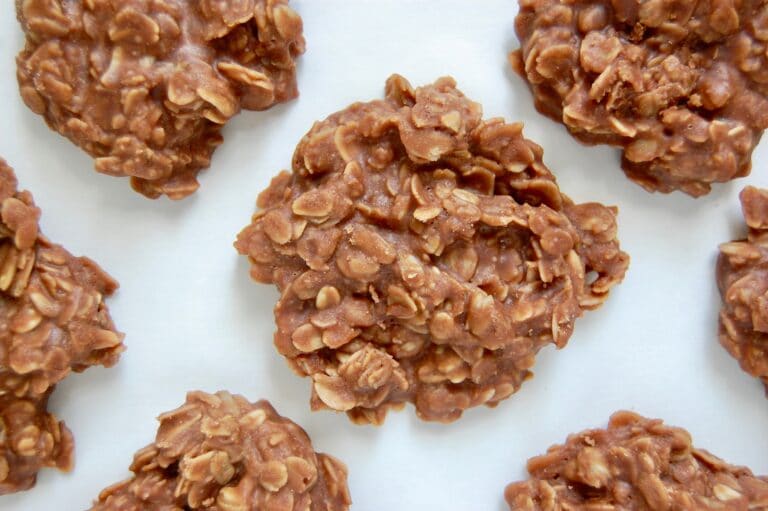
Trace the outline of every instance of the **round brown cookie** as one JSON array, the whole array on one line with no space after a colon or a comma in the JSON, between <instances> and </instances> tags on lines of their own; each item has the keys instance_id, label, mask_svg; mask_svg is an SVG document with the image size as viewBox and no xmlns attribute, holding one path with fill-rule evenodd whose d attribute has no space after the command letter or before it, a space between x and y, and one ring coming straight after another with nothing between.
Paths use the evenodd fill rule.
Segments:
<instances>
[{"instance_id":1,"label":"round brown cookie","mask_svg":"<svg viewBox=\"0 0 768 511\"><path fill-rule=\"evenodd\" d=\"M282 295L276 307L276 345L296 372L313 380L312 407L346 411L355 422L381 423L388 409L412 401L422 419L449 422L460 417L464 409L484 404L492 406L513 394L530 375L536 352L547 344L564 347L582 310L597 308L623 276L629 260L616 241L616 209L593 203L575 204L560 192L554 177L542 162L542 148L522 137L522 124L506 124L500 119L481 120L481 107L464 96L449 77L415 90L397 74L387 81L385 100L354 104L314 125L295 150L292 173L280 173L258 199L259 210L237 239L236 248L251 260L254 280L276 284Z\"/></svg>"},{"instance_id":2,"label":"round brown cookie","mask_svg":"<svg viewBox=\"0 0 768 511\"><path fill-rule=\"evenodd\" d=\"M190 392L183 406L159 416L160 425L154 443L138 451L130 468L135 473L132 477L102 491L91 511L164 511L174 509L217 511L346 511L350 504L346 468L342 462L326 454L316 453L306 432L293 422L277 414L273 407L266 401L251 403L242 397L221 391L213 395L201 392Z\"/></svg>"},{"instance_id":3,"label":"round brown cookie","mask_svg":"<svg viewBox=\"0 0 768 511\"><path fill-rule=\"evenodd\" d=\"M748 186L740 194L744 218L749 229L748 238L721 244L716 273L718 285L724 304L720 312L719 333L720 342L739 363L744 371L762 380L768 391L768 191Z\"/></svg>"},{"instance_id":4,"label":"round brown cookie","mask_svg":"<svg viewBox=\"0 0 768 511\"><path fill-rule=\"evenodd\" d=\"M68 429L46 410L48 398L58 383L73 371L80 372L94 365L113 366L123 350L122 335L116 331L103 300L115 291L117 283L90 259L74 257L63 248L48 241L37 229L40 213L29 192L17 190L17 181L12 169L0 158L0 495L31 488L34 484L37 472L43 467L71 468L73 461L73 440Z\"/></svg>"},{"instance_id":5,"label":"round brown cookie","mask_svg":"<svg viewBox=\"0 0 768 511\"><path fill-rule=\"evenodd\" d=\"M593 429L569 436L565 444L550 447L546 454L529 459L527 467L532 478L526 481L509 484L504 495L512 511L549 511L558 510L581 511L763 511L768 509L768 479L755 477L749 469L731 465L707 452L694 447L689 433L683 429L664 425L661 420L645 418L623 410L612 415L607 429Z\"/></svg>"},{"instance_id":6,"label":"round brown cookie","mask_svg":"<svg viewBox=\"0 0 768 511\"><path fill-rule=\"evenodd\" d=\"M198 189L197 174L209 165L213 151L222 142L221 127L241 109L262 110L297 96L295 60L304 50L301 19L284 0L241 0L230 2L215 0L17 0L17 11L27 42L17 59L21 95L30 109L44 117L49 126L94 156L96 171L115 176L130 176L133 188L152 199L164 194L173 199L183 198Z\"/></svg>"},{"instance_id":7,"label":"round brown cookie","mask_svg":"<svg viewBox=\"0 0 768 511\"><path fill-rule=\"evenodd\" d=\"M628 177L650 191L672 192L677 189L696 197L710 192L711 183L727 181L750 173L752 152L768 123L768 61L766 55L768 36L768 4L761 0L686 2L662 0L632 0L619 2L604 0L521 0L515 27L522 47L511 54L512 65L530 85L538 111L564 124L575 137L587 144L604 143L623 147L622 165Z\"/></svg>"}]
</instances>

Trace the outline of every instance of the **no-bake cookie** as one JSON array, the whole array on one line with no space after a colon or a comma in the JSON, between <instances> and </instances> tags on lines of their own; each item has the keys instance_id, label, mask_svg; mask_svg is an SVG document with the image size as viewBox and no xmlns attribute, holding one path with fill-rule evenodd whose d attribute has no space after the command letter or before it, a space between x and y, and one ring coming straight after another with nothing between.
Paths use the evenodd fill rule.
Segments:
<instances>
[{"instance_id":1,"label":"no-bake cookie","mask_svg":"<svg viewBox=\"0 0 768 511\"><path fill-rule=\"evenodd\" d=\"M466 98L448 77L416 90L403 78L394 74L386 84L386 99L355 104L315 124L295 150L292 172L281 172L258 198L259 210L237 239L236 248L250 259L254 280L276 284L282 295L274 310L277 324L275 344L297 373L312 378L312 407L346 411L355 422L380 423L389 409L411 401L423 419L447 422L457 419L465 409L483 404L492 406L514 393L530 376L536 353L545 345L564 347L582 310L597 308L623 277L629 261L617 242L616 210L596 203L575 204L560 191L553 175L542 162L542 148L522 136L522 124L507 124L501 119L482 119L480 105Z\"/></svg>"},{"instance_id":2,"label":"no-bake cookie","mask_svg":"<svg viewBox=\"0 0 768 511\"><path fill-rule=\"evenodd\" d=\"M720 312L719 333L720 342L739 363L744 371L761 379L768 391L768 191L748 186L740 194L744 218L749 229L747 238L721 244L716 273L718 285L724 304Z\"/></svg>"},{"instance_id":3,"label":"no-bake cookie","mask_svg":"<svg viewBox=\"0 0 768 511\"><path fill-rule=\"evenodd\" d=\"M689 433L683 429L665 425L661 420L645 418L630 412L618 412L612 416L607 429L596 429L569 436L565 444L551 447L546 454L530 459L527 467L531 476L529 480L508 485L505 494L511 511L742 511L765 511L768 507L768 479L754 476L749 469L731 465L704 450L694 447Z\"/></svg>"},{"instance_id":4,"label":"no-bake cookie","mask_svg":"<svg viewBox=\"0 0 768 511\"><path fill-rule=\"evenodd\" d=\"M515 27L522 46L510 56L513 67L530 85L538 111L562 123L578 140L590 144L603 143L623 147L622 166L628 177L650 191L672 192L677 189L696 197L708 193L712 184L748 175L751 167L751 154L768 124L768 5L759 0L695 2L674 2L663 0L632 0L619 2L604 0L521 0Z\"/></svg>"},{"instance_id":5,"label":"no-bake cookie","mask_svg":"<svg viewBox=\"0 0 768 511\"><path fill-rule=\"evenodd\" d=\"M56 384L74 371L80 372L94 365L113 366L123 349L122 335L116 331L103 300L117 289L117 283L90 259L73 256L62 247L52 243L39 232L38 223L40 213L29 192L17 190L17 181L10 167L0 158L0 495L27 489L33 486L40 467L53 467L68 471L73 463L73 438L66 426L46 410L47 401Z\"/></svg>"},{"instance_id":6,"label":"no-bake cookie","mask_svg":"<svg viewBox=\"0 0 768 511\"><path fill-rule=\"evenodd\" d=\"M94 156L96 170L107 175L130 177L133 188L152 199L164 194L173 199L181 199L198 189L197 174L209 165L213 151L222 142L221 127L242 109L262 110L297 96L295 60L304 50L301 19L285 0L243 0L232 2L213 0L17 0L17 11L27 42L17 59L21 96L30 109L45 118L48 125Z\"/></svg>"},{"instance_id":7,"label":"no-bake cookie","mask_svg":"<svg viewBox=\"0 0 768 511\"><path fill-rule=\"evenodd\" d=\"M134 474L131 478L104 490L91 511L163 511L170 510L243 511L346 511L350 505L346 468L342 462L328 455L315 452L305 431L291 421L277 414L273 407L266 401L251 403L239 396L220 391L214 395L201 392L190 392L183 406L159 416L160 423L155 442L137 452L131 467Z\"/></svg>"}]
</instances>

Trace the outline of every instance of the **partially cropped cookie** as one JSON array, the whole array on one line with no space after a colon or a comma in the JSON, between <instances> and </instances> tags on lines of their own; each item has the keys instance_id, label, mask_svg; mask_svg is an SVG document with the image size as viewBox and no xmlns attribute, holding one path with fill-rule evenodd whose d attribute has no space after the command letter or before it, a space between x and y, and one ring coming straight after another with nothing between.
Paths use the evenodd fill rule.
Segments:
<instances>
[{"instance_id":1,"label":"partially cropped cookie","mask_svg":"<svg viewBox=\"0 0 768 511\"><path fill-rule=\"evenodd\" d=\"M768 390L768 190L747 186L740 195L744 218L749 229L746 239L721 244L717 267L717 282L723 301L720 316L719 341L739 363L744 371L761 379Z\"/></svg>"},{"instance_id":2,"label":"partially cropped cookie","mask_svg":"<svg viewBox=\"0 0 768 511\"><path fill-rule=\"evenodd\" d=\"M564 124L574 137L587 144L605 143L623 148L622 166L628 177L650 191L669 192L679 190L696 197L710 192L711 185L747 175L751 167L751 154L768 124L768 6L759 0L698 2L578 0L521 0L515 27L522 46L510 56L513 67L530 85L538 111Z\"/></svg>"},{"instance_id":3,"label":"partially cropped cookie","mask_svg":"<svg viewBox=\"0 0 768 511\"><path fill-rule=\"evenodd\" d=\"M115 291L117 283L90 259L73 256L62 247L52 243L39 232L38 223L40 213L29 192L17 190L17 181L10 167L0 158L0 482L0 496L33 487L39 469L51 466L67 471L73 465L73 438L66 426L46 410L47 402L57 383L73 372L80 372L94 365L113 366L123 350L122 335L116 331L103 300Z\"/></svg>"},{"instance_id":4,"label":"partially cropped cookie","mask_svg":"<svg viewBox=\"0 0 768 511\"><path fill-rule=\"evenodd\" d=\"M768 509L768 479L754 476L748 468L731 465L704 450L694 447L689 433L683 429L665 425L661 420L645 418L630 412L617 412L611 418L607 429L593 429L569 436L565 444L550 447L546 454L528 460L529 480L511 484L506 488L505 497L512 511L729 511L763 511Z\"/></svg>"},{"instance_id":5,"label":"partially cropped cookie","mask_svg":"<svg viewBox=\"0 0 768 511\"><path fill-rule=\"evenodd\" d=\"M222 142L221 129L240 109L261 110L297 97L295 60L304 50L301 19L284 0L245 0L228 3L216 0L88 0L17 0L17 11L27 42L17 59L21 95L28 107L45 118L48 125L94 156L97 172L120 177L130 177L133 188L152 199L164 194L173 199L181 199L198 189L197 174L209 165L213 151Z\"/></svg>"},{"instance_id":6,"label":"partially cropped cookie","mask_svg":"<svg viewBox=\"0 0 768 511\"><path fill-rule=\"evenodd\" d=\"M344 464L331 456L315 452L305 431L295 423L279 415L267 401L251 403L242 397L221 391L214 395L201 392L190 392L183 406L159 416L160 423L155 442L137 452L131 465L132 477L103 491L91 511L163 511L176 509L210 511L346 511L351 503L347 484L347 472Z\"/></svg>"},{"instance_id":7,"label":"partially cropped cookie","mask_svg":"<svg viewBox=\"0 0 768 511\"><path fill-rule=\"evenodd\" d=\"M276 307L276 346L298 373L312 378L312 407L346 411L355 422L381 423L388 409L412 402L423 419L448 422L459 418L465 409L483 404L492 406L511 395L530 377L535 355L545 345L564 347L582 310L597 308L623 276L629 260L617 242L616 209L593 203L575 204L560 192L554 177L542 162L542 148L522 137L522 124L507 124L501 119L482 120L480 105L466 98L448 77L416 90L397 74L387 81L386 99L355 104L315 124L296 149L292 172L281 172L258 198L259 210L239 236L235 247L251 260L254 280L276 284L282 295Z\"/></svg>"}]
</instances>

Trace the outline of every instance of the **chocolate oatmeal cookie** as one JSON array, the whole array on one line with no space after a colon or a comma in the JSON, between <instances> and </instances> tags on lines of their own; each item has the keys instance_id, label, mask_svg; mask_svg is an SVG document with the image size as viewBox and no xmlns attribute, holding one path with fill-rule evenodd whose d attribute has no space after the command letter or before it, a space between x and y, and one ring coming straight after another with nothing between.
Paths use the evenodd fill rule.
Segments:
<instances>
[{"instance_id":1,"label":"chocolate oatmeal cookie","mask_svg":"<svg viewBox=\"0 0 768 511\"><path fill-rule=\"evenodd\" d=\"M73 438L66 426L46 410L47 402L57 383L73 372L80 372L94 365L113 366L123 350L122 335L116 331L103 300L115 291L117 283L88 258L74 257L61 246L53 244L38 231L40 213L29 192L17 190L17 180L10 167L0 160L0 495L27 489L35 484L37 471L44 466L69 470L73 462Z\"/></svg>"},{"instance_id":2,"label":"chocolate oatmeal cookie","mask_svg":"<svg viewBox=\"0 0 768 511\"><path fill-rule=\"evenodd\" d=\"M768 124L768 3L762 0L683 2L660 0L632 0L620 2L604 0L520 0L520 10L515 23L522 48L510 54L513 67L530 85L538 111L564 124L577 139L588 144L603 143L623 147L622 165L628 177L650 191L670 192L678 189L695 197L708 193L712 184L748 175L751 167L751 154Z\"/></svg>"},{"instance_id":3,"label":"chocolate oatmeal cookie","mask_svg":"<svg viewBox=\"0 0 768 511\"><path fill-rule=\"evenodd\" d=\"M768 507L768 479L755 477L749 469L731 465L706 451L694 447L689 433L683 429L664 425L661 420L644 418L631 412L618 412L612 416L607 429L588 430L568 437L566 444L553 446L545 454L528 460L529 480L510 484L505 491L507 501L512 511L748 511L765 511Z\"/></svg>"},{"instance_id":4,"label":"chocolate oatmeal cookie","mask_svg":"<svg viewBox=\"0 0 768 511\"><path fill-rule=\"evenodd\" d=\"M222 142L221 131L224 124L242 109L262 110L297 96L295 60L304 50L301 19L284 0L240 0L232 2L213 0L17 0L17 11L27 42L17 59L21 96L32 111L43 116L48 125L94 156L96 171L109 175L130 177L133 188L152 199L164 194L175 200L185 197L198 189L197 174L209 165L213 151Z\"/></svg>"},{"instance_id":5,"label":"chocolate oatmeal cookie","mask_svg":"<svg viewBox=\"0 0 768 511\"><path fill-rule=\"evenodd\" d=\"M748 238L721 244L716 276L723 303L720 314L719 335L720 342L739 363L744 371L762 380L768 392L768 191L748 186L740 194L744 218L749 229Z\"/></svg>"},{"instance_id":6,"label":"chocolate oatmeal cookie","mask_svg":"<svg viewBox=\"0 0 768 511\"><path fill-rule=\"evenodd\" d=\"M186 403L178 409L162 414L155 442L137 452L131 467L133 477L103 490L91 511L166 511L170 510L237 511L347 511L350 504L346 468L342 462L326 454L316 453L306 432L293 422L279 415L267 401L251 403L242 397L221 391L213 395L200 392L192 392L187 395Z\"/></svg>"},{"instance_id":7,"label":"chocolate oatmeal cookie","mask_svg":"<svg viewBox=\"0 0 768 511\"><path fill-rule=\"evenodd\" d=\"M464 97L450 77L417 89L396 74L386 82L386 99L355 104L315 124L295 150L292 172L283 171L259 197L259 210L237 239L236 248L250 259L254 280L276 284L282 295L274 311L277 324L275 344L297 373L312 378L312 407L346 411L355 422L382 423L387 410L411 401L422 419L449 422L459 418L465 409L483 404L492 406L512 395L531 374L535 354L545 345L564 347L584 309L596 309L623 278L629 260L617 243L616 210L596 203L575 204L561 193L553 175L542 162L542 148L522 136L522 123L507 124L501 119L482 120L480 105Z\"/></svg>"}]
</instances>

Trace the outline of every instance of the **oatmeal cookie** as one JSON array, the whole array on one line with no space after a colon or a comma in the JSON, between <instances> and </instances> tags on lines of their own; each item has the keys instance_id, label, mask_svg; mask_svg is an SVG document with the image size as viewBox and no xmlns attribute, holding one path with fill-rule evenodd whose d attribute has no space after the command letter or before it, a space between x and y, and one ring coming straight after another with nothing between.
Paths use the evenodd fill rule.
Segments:
<instances>
[{"instance_id":1,"label":"oatmeal cookie","mask_svg":"<svg viewBox=\"0 0 768 511\"><path fill-rule=\"evenodd\" d=\"M347 511L350 504L345 464L330 456L315 452L305 431L291 421L277 414L273 407L266 401L251 403L242 397L221 391L213 395L201 392L190 392L184 405L159 417L160 424L155 442L137 452L131 465L132 477L104 490L91 511L164 511L174 509L212 511Z\"/></svg>"},{"instance_id":2,"label":"oatmeal cookie","mask_svg":"<svg viewBox=\"0 0 768 511\"><path fill-rule=\"evenodd\" d=\"M768 507L768 479L754 476L748 468L731 465L704 450L694 447L689 433L683 429L665 425L661 420L645 418L625 410L612 415L607 429L596 429L569 436L565 444L551 447L546 454L530 459L527 466L531 479L508 485L505 494L511 511L674 511L765 511Z\"/></svg>"},{"instance_id":3,"label":"oatmeal cookie","mask_svg":"<svg viewBox=\"0 0 768 511\"><path fill-rule=\"evenodd\" d=\"M261 110L297 97L295 60L304 50L301 19L284 0L239 0L225 3L218 0L17 0L17 11L27 42L17 59L18 79L22 98L31 110L44 117L49 126L95 157L95 170L112 176L130 177L133 188L152 199L164 194L173 199L182 199L198 189L197 174L209 165L213 151L222 142L221 129L240 109Z\"/></svg>"},{"instance_id":4,"label":"oatmeal cookie","mask_svg":"<svg viewBox=\"0 0 768 511\"><path fill-rule=\"evenodd\" d=\"M604 0L521 0L515 27L522 47L510 55L513 67L530 85L538 111L564 124L577 139L588 144L611 144L623 149L622 166L628 177L650 191L670 192L678 189L695 197L708 193L712 183L723 182L749 174L752 153L768 123L768 4L764 0L681 2L666 0L632 0L620 2Z\"/></svg>"},{"instance_id":5,"label":"oatmeal cookie","mask_svg":"<svg viewBox=\"0 0 768 511\"><path fill-rule=\"evenodd\" d=\"M17 180L11 168L0 158L0 495L27 489L34 486L39 468L53 467L68 471L73 463L73 438L66 426L46 410L47 402L57 383L73 372L81 372L93 365L113 366L123 350L122 335L116 331L104 300L116 290L118 284L90 259L74 256L58 245L53 244L39 232L38 221L41 214L28 191L17 191Z\"/></svg>"},{"instance_id":6,"label":"oatmeal cookie","mask_svg":"<svg viewBox=\"0 0 768 511\"><path fill-rule=\"evenodd\" d=\"M251 260L254 280L276 284L282 295L276 307L276 346L297 373L312 378L312 407L345 411L357 422L381 423L388 409L411 401L423 419L447 422L457 419L464 409L484 404L492 406L513 394L530 375L536 353L545 345L564 347L582 310L597 308L623 276L629 260L617 242L616 210L596 203L575 204L561 193L553 175L542 162L542 148L522 136L522 124L507 124L501 119L482 120L480 105L466 98L448 77L416 90L397 74L387 81L386 99L355 104L315 124L295 150L292 172L281 172L258 198L259 210L237 239L236 248Z\"/></svg>"},{"instance_id":7,"label":"oatmeal cookie","mask_svg":"<svg viewBox=\"0 0 768 511\"><path fill-rule=\"evenodd\" d=\"M719 325L719 338L721 343L733 357L737 359L743 370L753 376L760 378L768 390L768 190L748 186L740 194L744 218L749 229L747 238L721 244L716 273L717 282L723 301Z\"/></svg>"}]
</instances>

